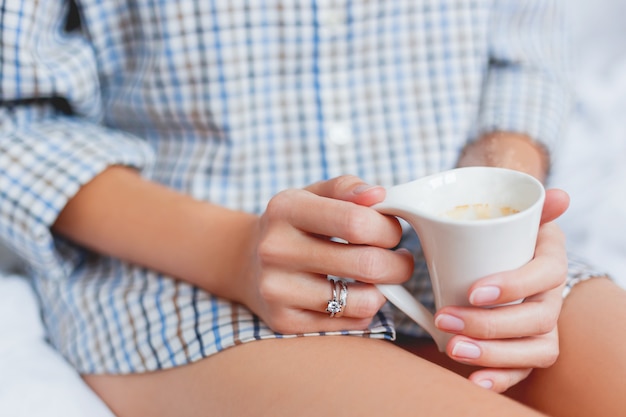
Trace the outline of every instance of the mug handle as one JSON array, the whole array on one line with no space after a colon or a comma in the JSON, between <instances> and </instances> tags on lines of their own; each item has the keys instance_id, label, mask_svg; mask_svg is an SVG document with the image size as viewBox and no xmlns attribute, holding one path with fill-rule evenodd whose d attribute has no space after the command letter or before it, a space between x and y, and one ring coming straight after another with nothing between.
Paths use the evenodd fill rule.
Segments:
<instances>
[{"instance_id":1,"label":"mug handle","mask_svg":"<svg viewBox=\"0 0 626 417\"><path fill-rule=\"evenodd\" d=\"M437 328L434 323L434 316L427 308L417 301L409 291L401 285L383 284L377 284L376 286L386 298L400 310L430 334L433 338L440 352L444 352L447 344L453 335L442 331ZM402 195L402 185L393 187L387 189L387 198L383 201L372 206L372 208L383 214L396 216L405 219L409 218L410 214L397 205L393 203L393 199L394 193Z\"/></svg>"},{"instance_id":2,"label":"mug handle","mask_svg":"<svg viewBox=\"0 0 626 417\"><path fill-rule=\"evenodd\" d=\"M453 335L442 331L437 328L434 323L434 316L429 310L416 300L406 288L401 285L383 284L377 284L376 286L386 298L400 310L427 331L433 338L440 352L445 352L446 346Z\"/></svg>"}]
</instances>

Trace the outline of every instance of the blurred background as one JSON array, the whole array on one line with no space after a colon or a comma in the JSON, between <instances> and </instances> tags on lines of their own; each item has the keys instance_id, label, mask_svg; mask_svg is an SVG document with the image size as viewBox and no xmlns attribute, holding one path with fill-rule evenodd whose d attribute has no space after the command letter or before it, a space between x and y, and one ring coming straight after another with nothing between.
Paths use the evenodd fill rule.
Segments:
<instances>
[{"instance_id":1,"label":"blurred background","mask_svg":"<svg viewBox=\"0 0 626 417\"><path fill-rule=\"evenodd\" d=\"M623 21L626 16L626 0L566 0L571 17L573 38L576 55L576 69L574 81L577 103L566 138L558 155L554 155L555 160L554 173L550 185L560 187L569 192L572 199L570 209L559 221L568 238L569 249L599 268L612 274L616 280L626 287L626 26Z\"/></svg>"}]
</instances>

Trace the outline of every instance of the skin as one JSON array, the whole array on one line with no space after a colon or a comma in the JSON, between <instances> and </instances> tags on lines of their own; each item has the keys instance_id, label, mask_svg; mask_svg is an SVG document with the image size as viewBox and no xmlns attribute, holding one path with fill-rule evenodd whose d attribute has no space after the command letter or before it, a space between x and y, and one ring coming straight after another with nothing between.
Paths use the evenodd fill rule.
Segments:
<instances>
[{"instance_id":1,"label":"skin","mask_svg":"<svg viewBox=\"0 0 626 417\"><path fill-rule=\"evenodd\" d=\"M534 259L522 268L479 279L467 296L477 306L526 298L523 304L494 309L447 307L436 314L439 327L458 334L448 343L447 356L433 354L430 343L403 343L404 350L391 343L362 338L330 337L262 341L236 347L193 364L166 371L130 376L84 375L85 379L118 415L195 415L202 409L217 415L318 415L331 409L342 415L374 415L391 412L395 415L448 415L458 412L467 415L536 415L518 403L522 402L560 416L583 395L565 404L547 399L550 392L568 393L569 373L561 371L582 368L586 353L604 358L605 365L624 360L591 342L579 322L595 326L598 299L608 292L615 304L626 305L623 293L610 283L577 286L564 307L561 293L566 274L565 239L553 221L567 209L568 197L562 190L548 190ZM145 180L128 168L112 166L82 188L64 208L52 230L94 250L158 270L247 306L274 329L283 333L365 328L385 300L372 283L403 283L412 273L412 257L405 251L389 251L400 241L401 231L396 219L382 215L367 207L384 199L384 190L349 175L314 184L302 190L287 190L276 195L260 217L197 201ZM524 135L495 132L467 146L459 161L459 166L480 165L511 167L545 179L548 164L544 150ZM350 286L350 298L342 317L330 319L324 309L329 290L325 275L352 276L360 282ZM606 315L626 319L625 308L602 302ZM514 387L515 401L494 393ZM589 365L584 373L601 375L604 367ZM353 244L346 245L330 241L327 236L340 237ZM611 405L617 408L626 404L617 395ZM626 337L618 333L612 337L623 346ZM614 329L607 324L603 329L608 337ZM559 355L561 346L567 346L567 354ZM214 277L231 277L225 282Z\"/></svg>"}]
</instances>

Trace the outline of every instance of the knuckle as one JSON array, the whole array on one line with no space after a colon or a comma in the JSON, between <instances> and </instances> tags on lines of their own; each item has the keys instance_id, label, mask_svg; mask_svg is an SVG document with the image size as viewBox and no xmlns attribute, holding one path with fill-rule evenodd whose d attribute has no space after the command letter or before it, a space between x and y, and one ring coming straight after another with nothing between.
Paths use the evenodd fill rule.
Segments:
<instances>
[{"instance_id":1,"label":"knuckle","mask_svg":"<svg viewBox=\"0 0 626 417\"><path fill-rule=\"evenodd\" d=\"M367 279L376 279L382 277L387 269L380 249L372 247L363 247L361 250L357 259L357 272L360 277Z\"/></svg>"},{"instance_id":2,"label":"knuckle","mask_svg":"<svg viewBox=\"0 0 626 417\"><path fill-rule=\"evenodd\" d=\"M340 195L348 188L354 184L360 181L357 176L351 175L342 175L334 179L332 186L332 190L334 195Z\"/></svg>"},{"instance_id":3,"label":"knuckle","mask_svg":"<svg viewBox=\"0 0 626 417\"><path fill-rule=\"evenodd\" d=\"M552 273L555 282L554 287L557 287L565 283L568 273L568 262L567 257L565 254L559 262L558 261L558 266L556 266Z\"/></svg>"},{"instance_id":4,"label":"knuckle","mask_svg":"<svg viewBox=\"0 0 626 417\"><path fill-rule=\"evenodd\" d=\"M544 319L540 321L539 326L537 330L537 334L546 334L550 332L550 331L554 329L554 325L551 321L550 319L544 318Z\"/></svg>"},{"instance_id":5,"label":"knuckle","mask_svg":"<svg viewBox=\"0 0 626 417\"><path fill-rule=\"evenodd\" d=\"M552 348L546 350L541 362L539 365L540 368L546 368L550 367L555 364L558 358L560 353L559 349L558 344L553 344Z\"/></svg>"},{"instance_id":6,"label":"knuckle","mask_svg":"<svg viewBox=\"0 0 626 417\"><path fill-rule=\"evenodd\" d=\"M560 278L557 286L560 286L565 284L567 280L568 274L568 266L567 259L564 259L564 261L560 263L561 267L560 266L559 276Z\"/></svg>"},{"instance_id":7,"label":"knuckle","mask_svg":"<svg viewBox=\"0 0 626 417\"><path fill-rule=\"evenodd\" d=\"M278 333L283 334L287 334L298 333L298 332L294 326L287 321L281 320L275 319L277 320L272 320L272 323L267 325L272 329L272 330Z\"/></svg>"},{"instance_id":8,"label":"knuckle","mask_svg":"<svg viewBox=\"0 0 626 417\"><path fill-rule=\"evenodd\" d=\"M528 377L532 371L532 368L516 368L508 369L505 368L501 369L493 369L487 372L488 377L493 381L493 385L492 390L499 393L503 393Z\"/></svg>"},{"instance_id":9,"label":"knuckle","mask_svg":"<svg viewBox=\"0 0 626 417\"><path fill-rule=\"evenodd\" d=\"M560 348L558 334L556 330L555 330L548 334L538 338L541 344L540 349L541 355L536 367L542 368L546 368L550 367L555 364L560 354Z\"/></svg>"},{"instance_id":10,"label":"knuckle","mask_svg":"<svg viewBox=\"0 0 626 417\"><path fill-rule=\"evenodd\" d=\"M478 337L482 339L489 340L496 339L498 335L498 328L497 324L495 320L491 314L486 314L481 324Z\"/></svg>"},{"instance_id":11,"label":"knuckle","mask_svg":"<svg viewBox=\"0 0 626 417\"><path fill-rule=\"evenodd\" d=\"M505 379L502 384L502 391L504 391L511 387L512 387L519 383L528 377L532 371L532 367L527 369L518 369L507 373Z\"/></svg>"},{"instance_id":12,"label":"knuckle","mask_svg":"<svg viewBox=\"0 0 626 417\"><path fill-rule=\"evenodd\" d=\"M282 217L289 210L292 205L293 198L298 194L299 190L292 189L288 189L280 192L275 195L268 203L266 207L265 213L269 218L273 219L277 217Z\"/></svg>"},{"instance_id":13,"label":"knuckle","mask_svg":"<svg viewBox=\"0 0 626 417\"><path fill-rule=\"evenodd\" d=\"M297 333L301 330L298 323L294 321L292 316L290 315L286 309L274 309L271 314L270 319L265 320L266 324L274 331L281 334L292 334Z\"/></svg>"},{"instance_id":14,"label":"knuckle","mask_svg":"<svg viewBox=\"0 0 626 417\"><path fill-rule=\"evenodd\" d=\"M503 390L505 390L515 385L518 381L518 377L511 372L507 372L500 383L502 391Z\"/></svg>"},{"instance_id":15,"label":"knuckle","mask_svg":"<svg viewBox=\"0 0 626 417\"><path fill-rule=\"evenodd\" d=\"M343 225L343 229L342 233L345 239L349 242L358 244L365 243L365 237L364 235L368 229L368 227L371 223L366 213L362 210L358 210L357 205L351 209L344 212L343 218L341 224Z\"/></svg>"},{"instance_id":16,"label":"knuckle","mask_svg":"<svg viewBox=\"0 0 626 417\"><path fill-rule=\"evenodd\" d=\"M297 254L298 246L293 240L293 236L289 236L285 229L280 227L271 227L264 230L257 243L255 251L256 260L262 268L266 268L272 265L284 265Z\"/></svg>"},{"instance_id":17,"label":"knuckle","mask_svg":"<svg viewBox=\"0 0 626 417\"><path fill-rule=\"evenodd\" d=\"M351 327L355 330L366 330L369 326L371 322L371 317L367 317L360 320L355 321Z\"/></svg>"},{"instance_id":18,"label":"knuckle","mask_svg":"<svg viewBox=\"0 0 626 417\"><path fill-rule=\"evenodd\" d=\"M276 244L275 239L268 235L262 238L257 245L256 252L257 258L262 265L268 265L273 263L281 257L280 245Z\"/></svg>"},{"instance_id":19,"label":"knuckle","mask_svg":"<svg viewBox=\"0 0 626 417\"><path fill-rule=\"evenodd\" d=\"M547 334L551 332L556 328L558 320L559 313L553 309L550 309L550 311L537 311L537 319L536 321L538 326L537 331L538 334Z\"/></svg>"},{"instance_id":20,"label":"knuckle","mask_svg":"<svg viewBox=\"0 0 626 417\"><path fill-rule=\"evenodd\" d=\"M278 280L265 277L266 278L261 278L258 282L258 291L259 295L264 301L270 305L275 305L276 302L281 299L282 290L282 286Z\"/></svg>"}]
</instances>

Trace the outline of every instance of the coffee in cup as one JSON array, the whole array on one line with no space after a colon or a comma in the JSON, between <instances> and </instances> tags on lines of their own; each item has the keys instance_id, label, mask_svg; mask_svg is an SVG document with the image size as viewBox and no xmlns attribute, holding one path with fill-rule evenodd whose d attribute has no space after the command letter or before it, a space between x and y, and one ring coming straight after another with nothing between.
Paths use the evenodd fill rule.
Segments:
<instances>
[{"instance_id":1,"label":"coffee in cup","mask_svg":"<svg viewBox=\"0 0 626 417\"><path fill-rule=\"evenodd\" d=\"M469 204L457 205L451 209L442 213L442 216L454 220L483 220L507 216L518 213L520 211L509 206L500 206L487 203L475 203L473 204Z\"/></svg>"}]
</instances>

